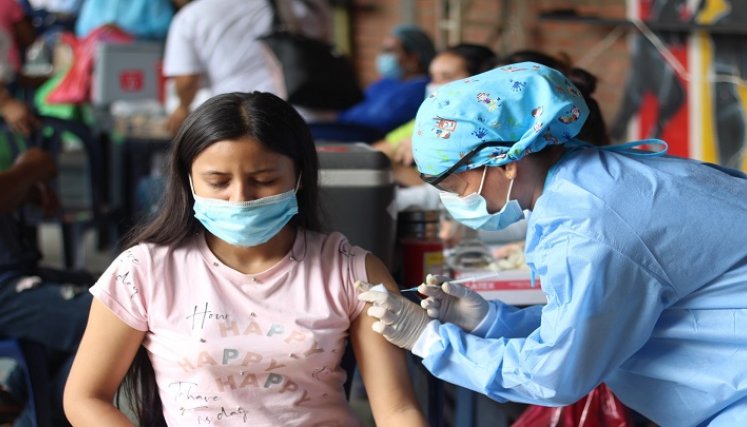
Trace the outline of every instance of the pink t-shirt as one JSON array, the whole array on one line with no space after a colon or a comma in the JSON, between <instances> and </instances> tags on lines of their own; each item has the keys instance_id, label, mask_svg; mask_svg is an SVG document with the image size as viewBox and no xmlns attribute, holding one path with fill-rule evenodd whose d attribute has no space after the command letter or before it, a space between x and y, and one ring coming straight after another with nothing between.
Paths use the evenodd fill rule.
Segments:
<instances>
[{"instance_id":1,"label":"pink t-shirt","mask_svg":"<svg viewBox=\"0 0 747 427\"><path fill-rule=\"evenodd\" d=\"M154 368L167 423L171 426L209 425L294 426L342 426L359 425L346 400L343 389L346 374L340 367L350 324L364 308L353 287L355 280L366 280L365 259L367 252L348 243L340 233L324 234L299 230L292 250L276 265L257 275L243 274L224 265L212 254L201 234L179 249L143 243L121 253L90 291L123 321L135 329L147 331L144 343Z\"/></svg>"}]
</instances>

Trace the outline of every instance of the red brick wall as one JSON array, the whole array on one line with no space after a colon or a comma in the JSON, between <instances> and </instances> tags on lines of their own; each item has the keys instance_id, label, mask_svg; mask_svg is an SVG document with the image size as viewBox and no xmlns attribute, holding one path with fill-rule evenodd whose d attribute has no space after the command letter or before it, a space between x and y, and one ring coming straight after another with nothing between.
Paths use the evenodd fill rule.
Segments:
<instances>
[{"instance_id":1,"label":"red brick wall","mask_svg":"<svg viewBox=\"0 0 747 427\"><path fill-rule=\"evenodd\" d=\"M465 11L462 29L462 41L486 44L501 54L520 49L537 49L552 54L565 53L575 63L583 59L613 28L576 22L563 22L538 19L540 12L560 8L571 8L582 14L592 14L603 18L625 19L625 0L515 0L505 5L499 0L472 0L469 10ZM376 79L374 61L380 42L393 26L401 23L403 7L400 0L353 0L351 17L353 51L361 81L366 84ZM621 98L624 81L629 65L629 54L625 37L621 37L597 56L588 60L584 67L599 78L599 84L595 95L609 124L616 113ZM438 40L442 41L436 32L437 1L433 0L413 0L415 7L415 21ZM508 8L508 16L501 16L504 8Z\"/></svg>"}]
</instances>

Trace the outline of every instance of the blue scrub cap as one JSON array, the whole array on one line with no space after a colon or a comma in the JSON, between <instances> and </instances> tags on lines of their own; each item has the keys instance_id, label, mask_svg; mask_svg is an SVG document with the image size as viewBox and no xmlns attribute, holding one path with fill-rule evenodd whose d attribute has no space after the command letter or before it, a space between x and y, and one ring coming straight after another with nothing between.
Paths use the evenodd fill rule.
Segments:
<instances>
[{"instance_id":1,"label":"blue scrub cap","mask_svg":"<svg viewBox=\"0 0 747 427\"><path fill-rule=\"evenodd\" d=\"M452 82L441 87L423 102L417 113L412 143L414 158L419 172L429 175L438 175L451 167L473 148L486 141L515 141L512 145L505 147L487 147L478 152L469 162L457 169L457 173L486 165L499 166L518 160L530 153L539 151L547 146L568 143L579 133L590 112L579 90L561 73L551 68L532 62L523 62L503 66L472 77Z\"/></svg>"},{"instance_id":2,"label":"blue scrub cap","mask_svg":"<svg viewBox=\"0 0 747 427\"><path fill-rule=\"evenodd\" d=\"M420 27L413 25L401 25L394 28L391 34L399 40L407 51L416 53L418 55L420 64L426 73L430 63L436 53L435 48L431 39Z\"/></svg>"}]
</instances>

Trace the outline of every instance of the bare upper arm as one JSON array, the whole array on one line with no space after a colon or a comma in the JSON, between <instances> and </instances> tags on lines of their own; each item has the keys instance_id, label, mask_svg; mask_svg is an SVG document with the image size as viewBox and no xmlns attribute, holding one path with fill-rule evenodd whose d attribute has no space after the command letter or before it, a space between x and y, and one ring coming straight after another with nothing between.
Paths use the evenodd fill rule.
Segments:
<instances>
[{"instance_id":1,"label":"bare upper arm","mask_svg":"<svg viewBox=\"0 0 747 427\"><path fill-rule=\"evenodd\" d=\"M410 382L406 380L409 376L404 350L392 345L379 334L373 331L371 327L374 321L370 316L366 315L367 306L362 314L351 324L350 337L355 353L358 366L367 391L373 414L378 425L425 425ZM381 260L370 254L366 256L366 269L369 283L382 283L392 292L399 292L396 283Z\"/></svg>"},{"instance_id":2,"label":"bare upper arm","mask_svg":"<svg viewBox=\"0 0 747 427\"><path fill-rule=\"evenodd\" d=\"M145 336L145 332L137 330L129 326L121 320L102 303L94 297L92 304L87 326L79 347L69 376L65 391L66 401L69 397L80 398L86 398L97 397L111 401L131 364Z\"/></svg>"}]
</instances>

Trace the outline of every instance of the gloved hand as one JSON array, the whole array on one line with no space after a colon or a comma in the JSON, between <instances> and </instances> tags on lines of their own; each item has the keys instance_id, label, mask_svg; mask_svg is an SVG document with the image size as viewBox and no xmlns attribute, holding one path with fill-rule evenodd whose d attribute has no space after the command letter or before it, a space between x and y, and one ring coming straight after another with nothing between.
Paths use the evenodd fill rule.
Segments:
<instances>
[{"instance_id":1,"label":"gloved hand","mask_svg":"<svg viewBox=\"0 0 747 427\"><path fill-rule=\"evenodd\" d=\"M358 296L359 300L374 304L368 309L367 314L378 320L371 326L374 331L383 335L390 343L411 351L414 344L425 328L430 319L421 307L400 295L388 292L386 288L380 289L368 283L357 281L354 286L361 292Z\"/></svg>"},{"instance_id":2,"label":"gloved hand","mask_svg":"<svg viewBox=\"0 0 747 427\"><path fill-rule=\"evenodd\" d=\"M488 313L489 309L488 302L478 294L467 287L459 284L452 284L448 282L448 278L429 274L425 282L419 286L418 292L428 297L421 301L421 305L426 311L427 315L443 322L454 323L464 330L470 332L475 329Z\"/></svg>"}]
</instances>

